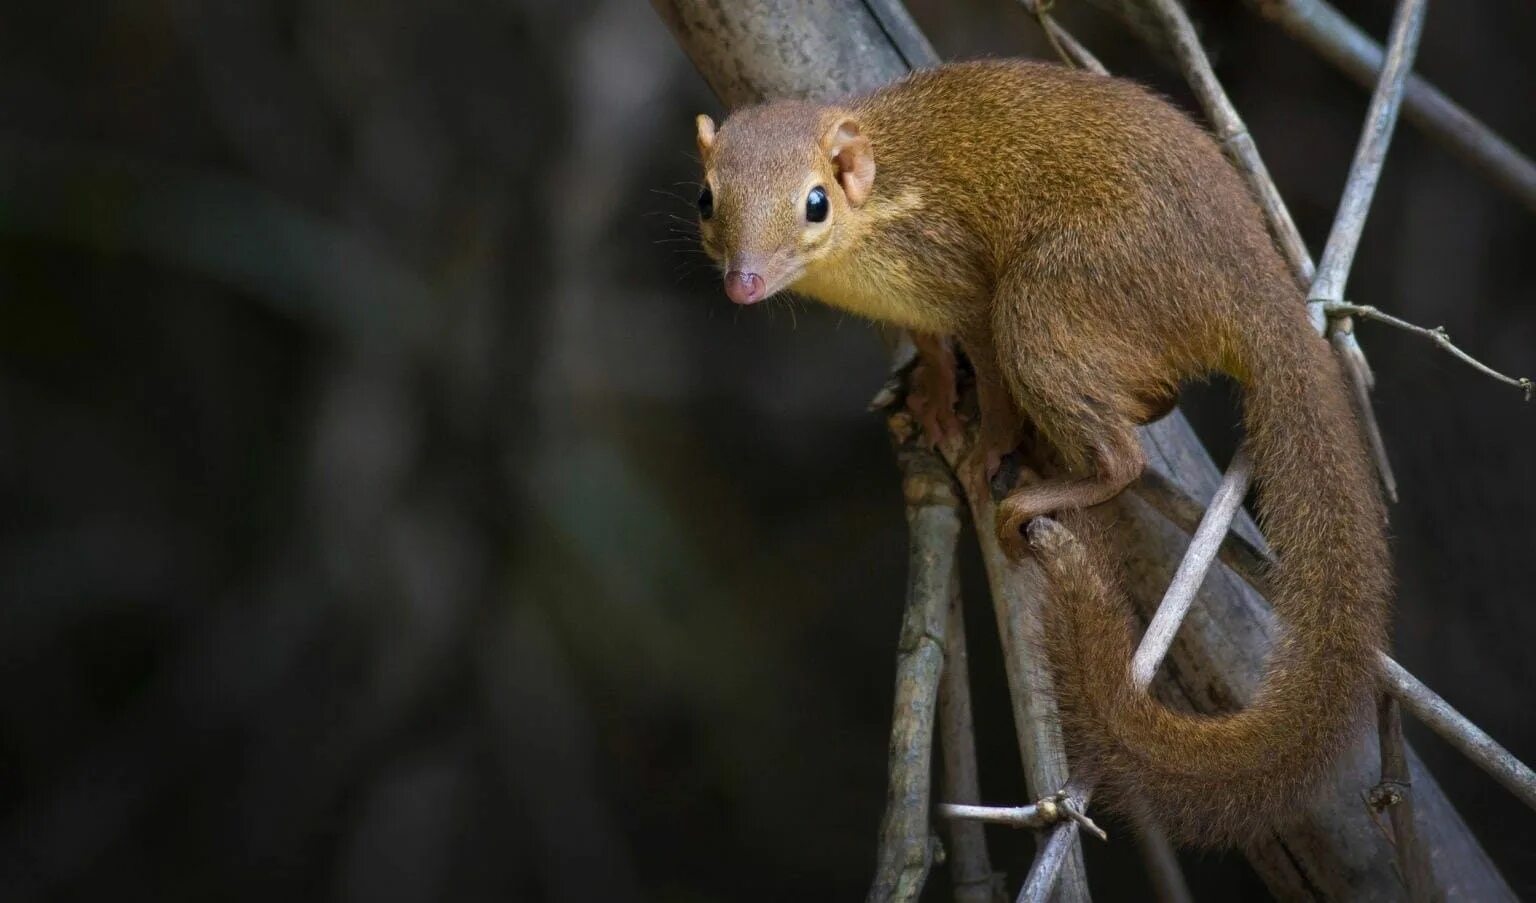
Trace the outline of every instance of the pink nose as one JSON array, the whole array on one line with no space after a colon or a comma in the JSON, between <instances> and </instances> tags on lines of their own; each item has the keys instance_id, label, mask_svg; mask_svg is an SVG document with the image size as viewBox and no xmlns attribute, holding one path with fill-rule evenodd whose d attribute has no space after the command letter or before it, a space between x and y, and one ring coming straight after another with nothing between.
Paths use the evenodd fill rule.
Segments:
<instances>
[{"instance_id":1,"label":"pink nose","mask_svg":"<svg viewBox=\"0 0 1536 903\"><path fill-rule=\"evenodd\" d=\"M750 305L764 298L764 283L761 277L755 273L746 273L736 270L732 270L725 275L725 290L728 297L734 302L741 305Z\"/></svg>"}]
</instances>

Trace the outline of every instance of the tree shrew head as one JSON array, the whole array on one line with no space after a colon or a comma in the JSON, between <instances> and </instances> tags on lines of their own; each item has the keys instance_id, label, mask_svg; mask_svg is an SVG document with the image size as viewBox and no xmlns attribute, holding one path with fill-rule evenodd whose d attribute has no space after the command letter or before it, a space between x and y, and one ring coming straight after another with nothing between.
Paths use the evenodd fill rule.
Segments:
<instances>
[{"instance_id":1,"label":"tree shrew head","mask_svg":"<svg viewBox=\"0 0 1536 903\"><path fill-rule=\"evenodd\" d=\"M736 111L719 128L708 115L697 116L697 143L705 174L698 204L701 242L706 253L722 268L726 295L736 304L751 305L793 285L810 270L850 247L858 217L873 188L876 167L872 146L853 115L846 111L799 101L779 101Z\"/></svg>"}]
</instances>

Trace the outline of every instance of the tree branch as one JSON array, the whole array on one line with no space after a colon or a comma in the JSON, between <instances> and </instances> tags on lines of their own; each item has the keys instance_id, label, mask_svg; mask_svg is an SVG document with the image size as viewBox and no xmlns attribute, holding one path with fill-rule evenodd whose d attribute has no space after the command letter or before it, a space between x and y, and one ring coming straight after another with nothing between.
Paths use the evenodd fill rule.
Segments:
<instances>
[{"instance_id":1,"label":"tree branch","mask_svg":"<svg viewBox=\"0 0 1536 903\"><path fill-rule=\"evenodd\" d=\"M1379 696L1377 713L1381 768L1381 781L1368 795L1368 803L1375 813L1390 808L1398 865L1410 900L1419 903L1437 899L1432 865L1419 837L1414 821L1410 775L1403 738L1399 702L1388 693L1384 692Z\"/></svg>"},{"instance_id":2,"label":"tree branch","mask_svg":"<svg viewBox=\"0 0 1536 903\"><path fill-rule=\"evenodd\" d=\"M892 431L902 472L910 539L907 600L899 644L895 699L889 758L888 797L877 854L876 871L868 901L912 901L918 898L935 857L929 823L929 808L935 716L941 672L945 670L946 632L951 601L959 597L955 558L960 528L959 504L947 471L934 455L901 435L904 431L893 425Z\"/></svg>"},{"instance_id":3,"label":"tree branch","mask_svg":"<svg viewBox=\"0 0 1536 903\"><path fill-rule=\"evenodd\" d=\"M1531 378L1508 376L1485 365L1453 344L1443 326L1427 328L1416 325L1386 313L1373 306L1348 303L1341 300L1323 302L1323 311L1330 316L1351 316L1375 320L1429 339L1441 348L1484 374L1503 383L1522 390L1525 402L1532 401L1533 385Z\"/></svg>"},{"instance_id":4,"label":"tree branch","mask_svg":"<svg viewBox=\"0 0 1536 903\"><path fill-rule=\"evenodd\" d=\"M1467 161L1532 210L1536 212L1536 164L1424 79L1409 75L1402 108L1404 117ZM1324 0L1246 0L1246 4L1318 53L1322 57L1360 85L1375 86L1385 57L1383 48Z\"/></svg>"},{"instance_id":5,"label":"tree branch","mask_svg":"<svg viewBox=\"0 0 1536 903\"><path fill-rule=\"evenodd\" d=\"M938 712L943 766L942 797L957 804L975 804L980 798L963 608L957 582L948 604L945 666L940 680ZM956 903L996 903L1002 896L1000 878L992 870L982 825L957 819L948 823L949 838L948 863Z\"/></svg>"}]
</instances>

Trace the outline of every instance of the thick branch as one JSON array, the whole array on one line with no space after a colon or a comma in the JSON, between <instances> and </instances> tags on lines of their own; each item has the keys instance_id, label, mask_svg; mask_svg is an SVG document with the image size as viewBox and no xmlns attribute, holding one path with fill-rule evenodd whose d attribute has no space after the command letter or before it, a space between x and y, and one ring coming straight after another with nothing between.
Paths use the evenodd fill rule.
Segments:
<instances>
[{"instance_id":1,"label":"thick branch","mask_svg":"<svg viewBox=\"0 0 1536 903\"><path fill-rule=\"evenodd\" d=\"M991 525L996 522L996 508L991 496L979 497L968 490L967 498L991 589L1014 711L1014 719L1029 792L1039 799L1067 786L1068 769L1051 678L1040 651L1041 607L1045 598L1045 578L1034 560L1013 561L1005 554ZM1056 862L1061 878L1056 898L1061 903L1089 899L1081 849L1073 846ZM944 455L953 467L964 457L964 449L947 448ZM1086 798L1073 801L1079 812L1086 810ZM1070 825L1075 835L1077 822L1069 820L1059 824Z\"/></svg>"}]
</instances>

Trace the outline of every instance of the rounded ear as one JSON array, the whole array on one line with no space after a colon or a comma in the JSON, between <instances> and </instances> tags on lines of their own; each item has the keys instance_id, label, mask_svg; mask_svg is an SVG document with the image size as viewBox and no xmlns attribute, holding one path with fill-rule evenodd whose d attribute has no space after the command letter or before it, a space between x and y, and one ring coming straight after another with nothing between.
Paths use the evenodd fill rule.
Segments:
<instances>
[{"instance_id":1,"label":"rounded ear","mask_svg":"<svg viewBox=\"0 0 1536 903\"><path fill-rule=\"evenodd\" d=\"M697 135L697 144L701 157L707 157L715 143L716 127L712 118L704 114L700 114L696 117Z\"/></svg>"},{"instance_id":2,"label":"rounded ear","mask_svg":"<svg viewBox=\"0 0 1536 903\"><path fill-rule=\"evenodd\" d=\"M868 197L872 189L875 174L875 164L872 146L868 138L863 135L856 120L849 116L842 116L828 129L822 140L823 150L836 166L837 178L850 204L855 207L861 206Z\"/></svg>"}]
</instances>

